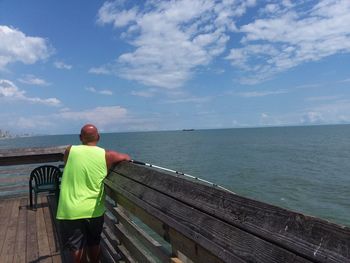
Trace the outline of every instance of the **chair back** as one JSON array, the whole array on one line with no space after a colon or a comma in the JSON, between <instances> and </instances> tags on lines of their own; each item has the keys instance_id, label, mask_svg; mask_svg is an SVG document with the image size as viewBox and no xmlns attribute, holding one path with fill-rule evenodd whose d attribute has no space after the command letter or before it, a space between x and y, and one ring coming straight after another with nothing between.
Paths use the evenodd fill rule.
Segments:
<instances>
[{"instance_id":1,"label":"chair back","mask_svg":"<svg viewBox=\"0 0 350 263\"><path fill-rule=\"evenodd\" d=\"M61 175L61 171L58 167L51 165L43 165L36 168L31 172L30 177L30 181L31 183L33 179L35 183L34 187L38 187L41 185L49 185L56 184L60 175Z\"/></svg>"}]
</instances>

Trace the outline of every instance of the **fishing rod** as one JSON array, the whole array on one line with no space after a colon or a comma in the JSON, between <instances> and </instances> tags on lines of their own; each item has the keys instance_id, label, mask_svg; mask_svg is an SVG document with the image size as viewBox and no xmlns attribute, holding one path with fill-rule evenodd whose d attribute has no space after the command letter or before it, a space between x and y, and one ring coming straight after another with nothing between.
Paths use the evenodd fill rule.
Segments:
<instances>
[{"instance_id":1,"label":"fishing rod","mask_svg":"<svg viewBox=\"0 0 350 263\"><path fill-rule=\"evenodd\" d=\"M131 163L147 166L153 168L155 168L173 173L174 173L178 176L183 176L188 177L192 179L197 180L204 183L211 185L212 187L216 187L231 193L235 194L235 193L219 185L206 180L202 179L198 177L194 176L181 172L177 171L167 168L151 164L135 160L131 160L128 162L133 162Z\"/></svg>"}]
</instances>

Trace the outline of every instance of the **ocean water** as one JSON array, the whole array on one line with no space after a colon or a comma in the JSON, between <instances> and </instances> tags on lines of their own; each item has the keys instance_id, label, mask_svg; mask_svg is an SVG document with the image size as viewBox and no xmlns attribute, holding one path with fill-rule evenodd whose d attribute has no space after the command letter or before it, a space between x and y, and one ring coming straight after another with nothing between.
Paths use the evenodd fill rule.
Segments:
<instances>
[{"instance_id":1,"label":"ocean water","mask_svg":"<svg viewBox=\"0 0 350 263\"><path fill-rule=\"evenodd\" d=\"M350 125L330 125L326 126L255 128L179 131L119 133L109 133L101 134L100 146L130 154L133 159L165 167L196 176L220 185L238 194L251 198L307 214L323 218L339 224L350 226ZM79 144L78 135L56 135L0 140L0 148L41 147L74 144Z\"/></svg>"}]
</instances>

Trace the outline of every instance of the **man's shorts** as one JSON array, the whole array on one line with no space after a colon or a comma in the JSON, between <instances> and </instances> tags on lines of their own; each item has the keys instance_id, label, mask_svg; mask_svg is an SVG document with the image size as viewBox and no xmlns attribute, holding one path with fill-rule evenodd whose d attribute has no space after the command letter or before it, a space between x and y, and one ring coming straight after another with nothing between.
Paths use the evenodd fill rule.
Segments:
<instances>
[{"instance_id":1,"label":"man's shorts","mask_svg":"<svg viewBox=\"0 0 350 263\"><path fill-rule=\"evenodd\" d=\"M64 248L67 248L72 251L76 250L80 250L87 246L94 246L100 244L101 235L102 229L103 231L104 216L94 218L90 218L71 220L60 220L60 226L61 226Z\"/></svg>"}]
</instances>

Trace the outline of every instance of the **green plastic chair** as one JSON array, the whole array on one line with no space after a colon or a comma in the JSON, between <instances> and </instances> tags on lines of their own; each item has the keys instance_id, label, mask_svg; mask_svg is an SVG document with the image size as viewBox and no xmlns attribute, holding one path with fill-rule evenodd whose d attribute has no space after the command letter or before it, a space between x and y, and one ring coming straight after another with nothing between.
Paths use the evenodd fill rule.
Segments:
<instances>
[{"instance_id":1,"label":"green plastic chair","mask_svg":"<svg viewBox=\"0 0 350 263\"><path fill-rule=\"evenodd\" d=\"M34 208L37 209L37 197L39 193L44 192L55 193L57 197L59 193L59 179L61 175L61 171L58 167L51 165L44 165L36 168L31 172L30 177L29 184L30 206L32 209L33 205L33 191L35 196L35 204Z\"/></svg>"}]
</instances>

